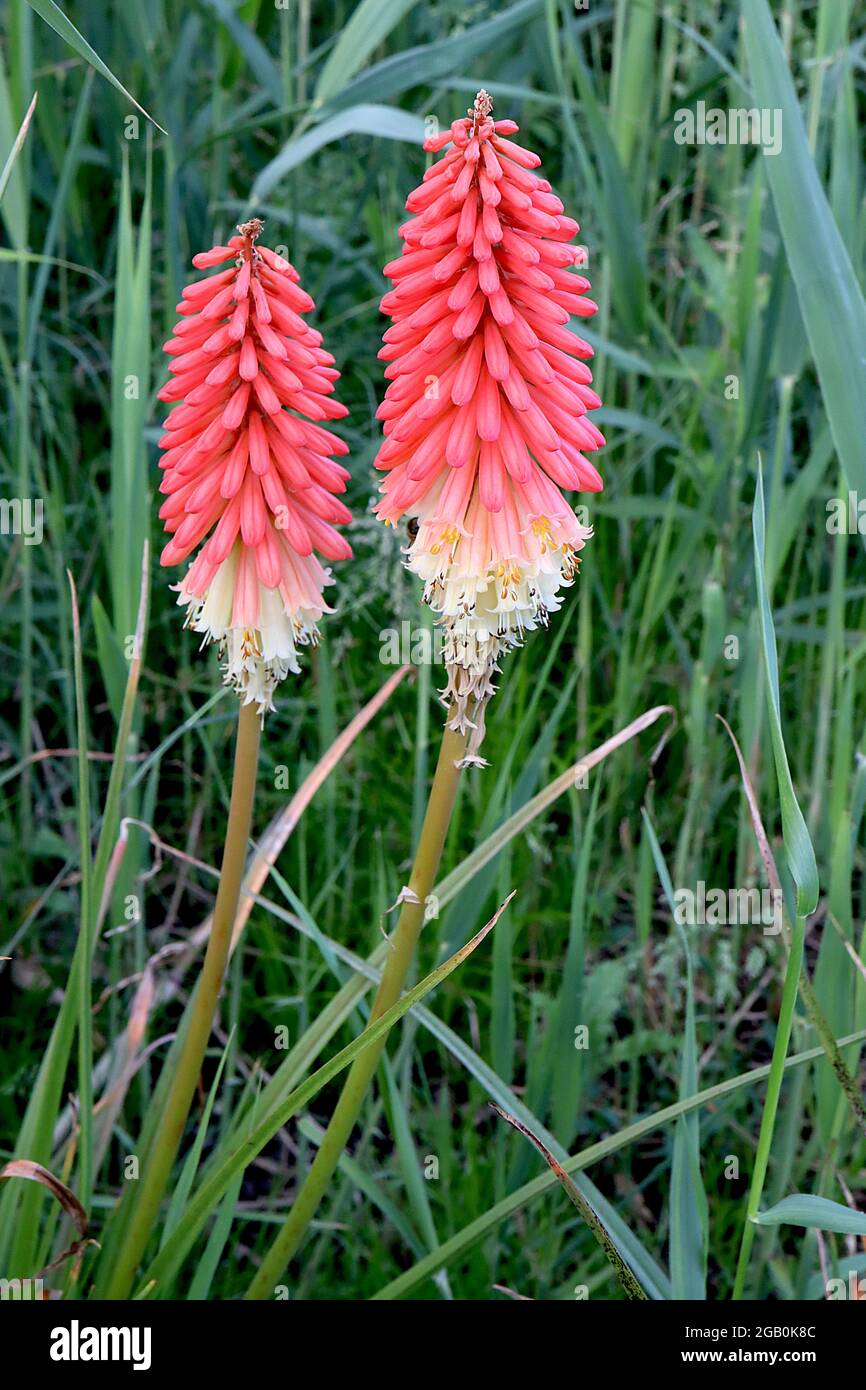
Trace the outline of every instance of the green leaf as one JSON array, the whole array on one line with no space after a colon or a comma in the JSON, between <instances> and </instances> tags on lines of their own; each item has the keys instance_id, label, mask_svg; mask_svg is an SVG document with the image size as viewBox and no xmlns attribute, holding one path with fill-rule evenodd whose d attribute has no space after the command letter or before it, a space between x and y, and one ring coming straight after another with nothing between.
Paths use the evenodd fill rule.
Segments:
<instances>
[{"instance_id":1,"label":"green leaf","mask_svg":"<svg viewBox=\"0 0 866 1390\"><path fill-rule=\"evenodd\" d=\"M206 4L214 11L230 35L229 50L233 44L235 53L242 54L250 70L278 109L285 99L279 70L262 41L256 36L254 24L244 23L228 0L205 0Z\"/></svg>"},{"instance_id":2,"label":"green leaf","mask_svg":"<svg viewBox=\"0 0 866 1390\"><path fill-rule=\"evenodd\" d=\"M33 97L15 138L0 175L0 201L2 201L19 153L23 145L35 108L38 94L34 93ZM5 118L2 125L6 125Z\"/></svg>"},{"instance_id":3,"label":"green leaf","mask_svg":"<svg viewBox=\"0 0 866 1390\"><path fill-rule=\"evenodd\" d=\"M415 86L431 87L441 79L449 77L480 55L484 55L486 68L493 71L491 51L494 44L518 30L523 31L526 24L542 8L543 0L519 0L519 2L493 17L436 42L418 46L387 58L362 73L352 81L328 104L332 107L342 107L363 100L378 100L395 96Z\"/></svg>"},{"instance_id":4,"label":"green leaf","mask_svg":"<svg viewBox=\"0 0 866 1390\"><path fill-rule=\"evenodd\" d=\"M755 1224L767 1226L793 1225L846 1234L866 1235L866 1213L858 1212L844 1205L823 1197L809 1194L794 1194L783 1199L767 1210L759 1213L754 1217Z\"/></svg>"},{"instance_id":5,"label":"green leaf","mask_svg":"<svg viewBox=\"0 0 866 1390\"><path fill-rule=\"evenodd\" d=\"M119 91L163 134L168 134L127 90L53 0L27 0L31 7L65 42Z\"/></svg>"},{"instance_id":6,"label":"green leaf","mask_svg":"<svg viewBox=\"0 0 866 1390\"><path fill-rule=\"evenodd\" d=\"M511 1125L527 1138L539 1151L553 1174L563 1188L597 1241L627 1297L632 1300L646 1300L647 1295L633 1272L622 1258L606 1230L578 1185L568 1174L550 1150L530 1128L494 1103L493 1108Z\"/></svg>"},{"instance_id":7,"label":"green leaf","mask_svg":"<svg viewBox=\"0 0 866 1390\"><path fill-rule=\"evenodd\" d=\"M219 1266L229 1237L237 1203L243 1183L243 1173L234 1179L221 1203L203 1254L189 1288L188 1301L203 1301L208 1298L211 1284Z\"/></svg>"},{"instance_id":8,"label":"green leaf","mask_svg":"<svg viewBox=\"0 0 866 1390\"><path fill-rule=\"evenodd\" d=\"M866 305L849 256L823 190L810 150L793 82L766 0L741 0L745 24L745 40L756 106L778 110L782 113L782 146L776 155L765 154L765 165L789 264L821 386L835 445L850 487L866 496L866 433L863 428L863 402L866 391Z\"/></svg>"},{"instance_id":9,"label":"green leaf","mask_svg":"<svg viewBox=\"0 0 866 1390\"><path fill-rule=\"evenodd\" d=\"M128 670L120 643L98 594L94 593L91 597L91 611L93 620L99 664L112 712L117 721L120 716Z\"/></svg>"},{"instance_id":10,"label":"green leaf","mask_svg":"<svg viewBox=\"0 0 866 1390\"><path fill-rule=\"evenodd\" d=\"M779 792L784 845L787 863L797 888L797 912L799 917L806 917L816 910L819 891L818 871L813 847L793 786L782 730L776 642L772 615L767 591L764 564L765 542L765 515L762 471L758 465L753 513L754 557L762 640L767 674L769 720Z\"/></svg>"},{"instance_id":11,"label":"green leaf","mask_svg":"<svg viewBox=\"0 0 866 1390\"><path fill-rule=\"evenodd\" d=\"M286 144L281 152L263 168L253 186L250 201L254 204L267 197L282 178L324 146L349 134L366 134L420 145L425 137L424 122L418 117L387 106L373 105L359 105L334 115Z\"/></svg>"},{"instance_id":12,"label":"green leaf","mask_svg":"<svg viewBox=\"0 0 866 1390\"><path fill-rule=\"evenodd\" d=\"M398 1276L374 1295L374 1299L385 1300L400 1298L413 1291L440 1268L460 1258L508 1217L551 1188L558 1179L548 1171L511 1193L451 1237L437 1249ZM643 1137L699 1107L714 1103L722 1097L767 1079L771 1069L768 1064L750 1070L689 1097L641 1119L574 1155L561 1164L567 1173L573 1174L599 1162ZM810 1063L823 1055L823 1048L818 1047L784 1059L785 1071ZM840 1048L859 1042L866 1034L866 1029L857 1034L839 1040Z\"/></svg>"},{"instance_id":13,"label":"green leaf","mask_svg":"<svg viewBox=\"0 0 866 1390\"><path fill-rule=\"evenodd\" d=\"M320 74L315 92L316 104L322 104L338 93L361 69L369 56L409 11L417 4L419 0L361 0L343 29Z\"/></svg>"},{"instance_id":14,"label":"green leaf","mask_svg":"<svg viewBox=\"0 0 866 1390\"><path fill-rule=\"evenodd\" d=\"M78 964L75 988L77 994L79 1131L77 1146L79 1199L86 1212L90 1212L93 1178L93 1068L91 960L95 931L95 918L93 910L93 868L91 859L90 784L88 762L88 718L84 691L83 658L77 592L71 571L67 570L71 603L74 650L74 679L78 752L78 784L77 811L81 884L80 891L80 919L78 943L75 954Z\"/></svg>"},{"instance_id":15,"label":"green leaf","mask_svg":"<svg viewBox=\"0 0 866 1390\"><path fill-rule=\"evenodd\" d=\"M708 1206L701 1172L699 1115L696 1110L681 1114L677 1119L674 1137L670 1193L670 1262L673 1297L676 1301L705 1299L708 1240ZM687 933L677 918L673 885L650 817L644 808L642 815L659 878L682 943L686 966L686 1013L680 1066L679 1099L683 1102L698 1091L698 1078L693 966Z\"/></svg>"},{"instance_id":16,"label":"green leaf","mask_svg":"<svg viewBox=\"0 0 866 1390\"><path fill-rule=\"evenodd\" d=\"M292 1091L275 1109L271 1110L223 1160L202 1184L144 1277L144 1283L171 1277L183 1256L206 1222L210 1213L234 1179L247 1167L279 1130L331 1080L338 1075L368 1047L386 1034L394 1024L420 1000L453 972L476 948L492 929L502 908L473 938L410 990L357 1037Z\"/></svg>"},{"instance_id":17,"label":"green leaf","mask_svg":"<svg viewBox=\"0 0 866 1390\"><path fill-rule=\"evenodd\" d=\"M120 189L111 366L111 520L109 550L114 628L118 641L123 644L133 632L138 599L140 557L150 529L150 510L147 503L148 477L144 432L149 410L150 344L151 222L150 162L146 167L145 194L137 236L132 216L128 159L124 157Z\"/></svg>"},{"instance_id":18,"label":"green leaf","mask_svg":"<svg viewBox=\"0 0 866 1390\"><path fill-rule=\"evenodd\" d=\"M17 132L13 114L13 99L2 55L0 53L0 148L9 150L3 170L0 193L3 203L3 217L10 240L18 251L23 250L26 241L27 211L21 165L17 163L26 130L29 123L32 105Z\"/></svg>"}]
</instances>

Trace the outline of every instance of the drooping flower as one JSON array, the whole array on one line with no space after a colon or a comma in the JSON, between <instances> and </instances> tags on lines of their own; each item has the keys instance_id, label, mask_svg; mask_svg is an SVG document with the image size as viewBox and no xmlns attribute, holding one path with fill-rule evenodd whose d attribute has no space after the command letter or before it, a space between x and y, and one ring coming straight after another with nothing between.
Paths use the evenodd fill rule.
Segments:
<instances>
[{"instance_id":1,"label":"drooping flower","mask_svg":"<svg viewBox=\"0 0 866 1390\"><path fill-rule=\"evenodd\" d=\"M334 580L322 561L349 558L352 549L334 527L351 521L351 513L335 494L344 491L349 473L330 456L347 454L348 445L318 422L343 418L347 409L330 397L339 374L318 333L300 316L314 307L291 263L257 242L263 223L254 218L225 244L193 257L196 268L227 267L184 288L173 337L165 344L172 376L158 397L173 404L161 439L163 479L160 491L168 495L159 512L171 537L161 555L163 566L181 563L208 537L178 587L178 603L187 608L187 624L222 649L225 679L247 703L256 702L261 713L273 708L274 687L291 671L298 672L298 647L317 642L317 622L328 609L322 590Z\"/></svg>"},{"instance_id":2,"label":"drooping flower","mask_svg":"<svg viewBox=\"0 0 866 1390\"><path fill-rule=\"evenodd\" d=\"M511 120L493 121L490 97L482 89L467 117L423 144L432 153L451 146L405 203L413 217L402 226L403 254L384 268L394 285L380 305L393 321L380 352L390 384L378 413L386 436L375 465L386 473L376 514L390 524L410 518L407 566L424 580L424 596L444 626L444 656L449 680L442 699L452 708L451 727L474 730L468 747L474 761L483 731L484 709L502 655L561 606L560 590L573 582L589 528L581 524L560 489L601 490L601 477L584 455L605 441L586 413L600 405L586 361L593 349L567 326L571 316L589 317L598 307L584 295L590 282L574 268L586 262L584 250L568 245L579 229L536 169L541 159L507 138L519 128Z\"/></svg>"}]
</instances>

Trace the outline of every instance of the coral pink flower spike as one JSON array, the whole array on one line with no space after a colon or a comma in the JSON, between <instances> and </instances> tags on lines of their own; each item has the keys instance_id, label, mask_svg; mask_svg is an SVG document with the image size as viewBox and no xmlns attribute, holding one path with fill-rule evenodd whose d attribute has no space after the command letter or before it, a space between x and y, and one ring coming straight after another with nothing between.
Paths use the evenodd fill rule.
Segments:
<instances>
[{"instance_id":1,"label":"coral pink flower spike","mask_svg":"<svg viewBox=\"0 0 866 1390\"><path fill-rule=\"evenodd\" d=\"M592 348L567 327L570 316L589 317L597 306L583 295L590 283L573 269L586 259L583 250L568 245L579 229L545 180L530 171L540 165L539 157L506 138L518 129L513 121L492 121L490 96L481 90L468 116L423 144L432 153L451 146L406 201L413 218L401 227L403 254L384 269L395 286L381 302L392 321L381 353L391 383L378 413L386 436L375 465L386 473L376 514L387 522L415 519L407 566L425 580L425 596L445 627L446 703L455 706L452 727L471 730L469 759L477 762L485 707L502 654L560 607L560 589L573 583L580 551L592 531L580 524L560 488L599 491L602 479L584 455L605 441L586 413L601 404L584 361Z\"/></svg>"},{"instance_id":2,"label":"coral pink flower spike","mask_svg":"<svg viewBox=\"0 0 866 1390\"><path fill-rule=\"evenodd\" d=\"M193 265L204 270L230 262L226 269L185 287L174 336L166 345L172 378L159 394L161 400L174 403L161 438L164 504L159 512L171 537L160 558L163 566L181 563L211 533L177 589L190 627L221 644L226 679L246 703L256 702L261 713L273 708L274 687L291 671L298 672L297 647L317 641L317 622L327 608L322 590L334 581L314 551L331 561L350 557L351 547L333 527L351 521L351 513L333 494L344 491L349 472L330 457L349 452L342 440L316 422L344 417L346 408L329 398L339 374L319 335L299 316L314 307L292 266L273 251L255 244L264 224L254 218L224 245L193 257Z\"/></svg>"}]
</instances>

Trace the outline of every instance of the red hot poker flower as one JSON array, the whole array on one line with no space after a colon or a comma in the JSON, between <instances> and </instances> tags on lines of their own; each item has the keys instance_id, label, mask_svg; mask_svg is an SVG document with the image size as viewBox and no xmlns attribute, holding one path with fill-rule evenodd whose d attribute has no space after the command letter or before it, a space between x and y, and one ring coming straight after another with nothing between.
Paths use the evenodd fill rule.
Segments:
<instances>
[{"instance_id":1,"label":"red hot poker flower","mask_svg":"<svg viewBox=\"0 0 866 1390\"><path fill-rule=\"evenodd\" d=\"M181 563L208 537L177 589L190 626L223 649L225 678L247 703L255 701L262 712L273 707L273 689L289 672L298 672L297 647L317 640L317 621L326 610L322 589L334 581L315 552L329 560L349 558L352 549L334 527L351 521L351 514L335 494L344 491L349 472L329 456L347 454L348 446L319 422L343 418L347 409L330 398L339 374L318 333L299 316L314 307L291 263L256 242L263 224L254 218L224 245L192 258L199 269L227 268L185 287L173 338L166 345L172 377L158 397L174 404L161 437L164 503L159 512L171 537L160 558L163 566Z\"/></svg>"},{"instance_id":2,"label":"red hot poker flower","mask_svg":"<svg viewBox=\"0 0 866 1390\"><path fill-rule=\"evenodd\" d=\"M377 514L389 523L408 515L416 524L406 563L425 580L425 596L445 626L446 702L456 701L455 727L477 726L476 746L483 730L483 711L501 655L560 606L559 588L573 583L579 552L592 531L580 524L560 489L600 491L601 477L585 455L605 442L587 413L600 405L586 361L593 349L568 327L570 318L593 315L597 306L584 295L590 284L577 270L586 253L569 245L579 229L545 180L535 173L540 158L507 138L518 129L513 121L492 121L490 97L482 90L468 116L423 144L431 153L450 147L405 203L413 218L402 226L403 254L384 269L394 285L380 306L392 319L381 354L390 384L378 413L386 436L375 465L386 473Z\"/></svg>"}]
</instances>

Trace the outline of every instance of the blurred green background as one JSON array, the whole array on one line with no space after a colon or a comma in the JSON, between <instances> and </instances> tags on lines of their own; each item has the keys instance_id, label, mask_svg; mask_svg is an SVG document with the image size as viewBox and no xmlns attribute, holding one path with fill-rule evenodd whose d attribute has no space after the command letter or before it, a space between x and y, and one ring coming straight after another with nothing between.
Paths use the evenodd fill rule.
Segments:
<instances>
[{"instance_id":1,"label":"blurred green background","mask_svg":"<svg viewBox=\"0 0 866 1390\"><path fill-rule=\"evenodd\" d=\"M605 491L582 502L596 531L561 613L507 662L488 718L487 771L466 775L443 867L450 872L569 765L656 704L675 709L533 815L460 889L421 941L424 972L484 923L512 887L518 894L487 943L454 975L394 1035L335 1195L323 1209L290 1279L293 1298L368 1297L477 1220L435 1281L422 1270L400 1293L448 1298L620 1296L608 1263L557 1186L494 1218L484 1216L544 1166L485 1103L515 1101L570 1154L612 1138L588 1171L641 1252L647 1278L701 1295L729 1296L762 1103L761 1086L745 1085L699 1109L700 1133L679 1121L616 1141L634 1120L677 1101L687 1004L694 1004L699 1087L708 1088L769 1061L784 969L782 942L753 923L687 928L695 987L657 873L662 857L674 886L762 887L765 880L724 715L740 743L787 887L757 606L751 512L759 466L767 502L766 575L778 643L782 722L794 784L817 855L822 896L806 932L817 995L837 1037L864 1025L866 986L852 959L862 947L865 593L856 502L866 503L863 150L864 12L848 0L618 0L614 3L340 0L144 0L136 5L6 0L0 77L0 155L4 160L35 91L36 113L3 192L0 262L0 495L44 500L44 543L0 540L0 871L2 903L0 1146L11 1154L68 972L80 917L80 804L69 569L80 601L91 830L98 831L138 607L142 546L150 539L150 616L120 812L133 821L92 972L95 1054L110 1060L127 1025L135 975L161 946L183 941L208 915L223 832L234 715L213 651L199 654L156 562L160 352L194 253L224 239L249 209L265 218L265 243L286 247L317 307L312 318L338 362L350 449L353 562L338 566L337 609L302 677L283 686L265 728L254 829L260 833L393 669L380 661L383 629L426 623L396 535L373 520L383 265L396 254L405 197L422 179L424 120L450 124L486 86L499 117L512 116L581 230L599 314L581 329L594 344ZM297 1043L352 970L327 940L367 956L405 879L439 735L438 669L422 666L402 681L309 804L264 891L283 915L257 904L235 958L216 1042L232 1034L204 1154L226 1134L250 1076L276 1069L275 1027ZM863 1188L865 1151L824 1062L789 1073L766 1196ZM237 1295L306 1165L337 1092L332 1086L246 1171L221 1259L196 1291ZM816 1296L821 1274L814 1232L790 1226L759 1235L751 1291L762 1297ZM783 110L779 153L747 143L678 143L677 111ZM137 1072L105 1144L96 1214L108 1205L148 1104L161 1048ZM700 1166L671 1197L674 1146L697 1140ZM148 1021L151 1040L173 1031L179 998L165 990ZM864 1263L856 1238L826 1237L828 1267ZM356 1002L329 1047L358 1033L367 1007ZM808 1019L797 1011L794 1051L817 1043ZM832 502L853 490L852 515L835 528ZM79 30L107 72L84 61Z\"/></svg>"}]
</instances>

